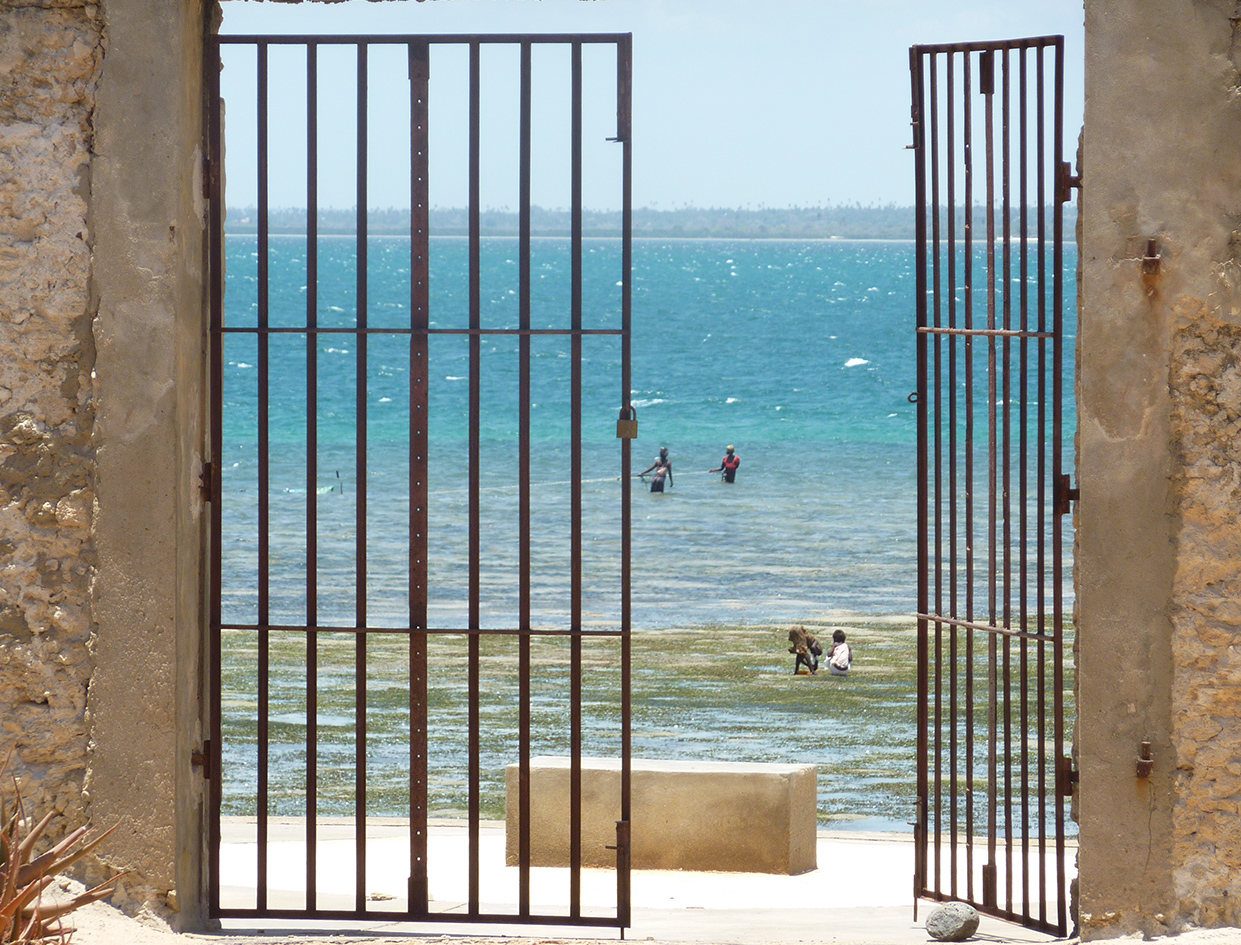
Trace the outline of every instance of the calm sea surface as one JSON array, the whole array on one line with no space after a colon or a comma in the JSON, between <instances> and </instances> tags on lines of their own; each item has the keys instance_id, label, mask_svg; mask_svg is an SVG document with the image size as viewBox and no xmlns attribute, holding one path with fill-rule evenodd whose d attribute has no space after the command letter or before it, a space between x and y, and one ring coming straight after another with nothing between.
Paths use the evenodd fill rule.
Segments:
<instances>
[{"instance_id":1,"label":"calm sea surface","mask_svg":"<svg viewBox=\"0 0 1241 945\"><path fill-rule=\"evenodd\" d=\"M638 712L640 726L677 737L637 738L634 750L649 757L738 757L738 730L746 729L744 758L818 762L851 779L820 790L821 815L888 824L907 820L912 761L912 638L899 619L915 611L915 475L914 250L912 242L647 241L634 242L632 400L640 418L634 472L650 464L661 446L669 447L675 484L660 496L635 480L633 498L633 625L636 631L689 630L667 654L652 642L650 671L684 694L664 707L658 698ZM373 627L407 622L409 354L402 335L371 336L360 396L358 347L350 334L320 334L317 349L317 479L307 482L307 335L295 331L273 338L269 348L270 623L307 622L305 545L308 490L318 495L318 623L352 626L358 607L354 558L359 495L367 507L367 616ZM429 597L432 626L467 627L469 344L463 335L433 335L430 348ZM532 339L532 602L538 626L568 625L570 342L562 335ZM496 334L481 345L482 626L515 626L518 564L518 339ZM618 618L619 450L614 428L621 391L618 338L599 334L583 341L583 608L586 627L612 627ZM257 622L259 347L253 335L236 334L226 344L224 479L224 621ZM789 686L780 628L802 621L887 629L869 722L864 691L849 708L855 754L831 759L803 727L833 709L826 694L803 700ZM318 687L337 691L339 714L321 708L319 753L326 813L351 811L354 647L344 636L326 640ZM227 804L235 812L253 808L255 638L241 631L225 634ZM374 643L368 730L376 774L370 813L401 813L400 759L408 709L398 693L401 657ZM371 328L408 325L409 242L385 236L369 240L368 307ZM279 641L272 709L290 761L305 760L305 642ZM356 325L356 262L352 237L321 241L318 284L319 325L351 329ZM532 324L537 329L567 329L571 313L568 240L534 242ZM271 239L269 323L295 329L306 325L306 243L300 236ZM445 237L431 241L431 327L467 326L468 243ZM482 243L482 320L487 329L518 325L518 242L497 237ZM589 240L583 270L583 324L600 330L619 327L620 243ZM233 235L228 238L227 325L257 324L257 239ZM721 660L722 627L750 628L732 648L749 655L719 678L688 686L696 664ZM443 749L439 810L459 810L464 744ZM487 809L499 816L503 764L516 758L514 746L494 749ZM445 641L444 706L463 698L465 675ZM295 772L273 791L272 811L298 813L302 794ZM735 485L709 473L731 443L743 461ZM360 482L356 450L360 399L365 403L368 475ZM1074 299L1075 251L1066 251L1065 300ZM502 731L508 697L500 695L493 724ZM497 652L492 664L505 680L510 654ZM1066 316L1066 352L1074 349L1072 307ZM598 678L606 691L609 659L601 655Z\"/></svg>"}]
</instances>

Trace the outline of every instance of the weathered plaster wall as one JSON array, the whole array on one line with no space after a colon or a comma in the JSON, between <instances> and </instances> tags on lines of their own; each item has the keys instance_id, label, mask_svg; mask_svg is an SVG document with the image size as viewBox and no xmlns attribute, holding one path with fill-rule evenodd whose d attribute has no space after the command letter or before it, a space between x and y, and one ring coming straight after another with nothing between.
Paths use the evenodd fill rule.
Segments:
<instances>
[{"instance_id":1,"label":"weathered plaster wall","mask_svg":"<svg viewBox=\"0 0 1241 945\"><path fill-rule=\"evenodd\" d=\"M205 336L202 75L203 4L198 0L104 0L107 52L98 94L95 156L92 167L93 283L99 304L95 322L98 479L95 536L98 555L96 665L90 688L91 734L91 814L96 821L123 824L108 844L111 862L137 870L134 896L161 899L175 889L185 925L199 924L203 782L191 765L191 752L201 743L199 681L203 617L201 564L205 521L197 488L204 443Z\"/></svg>"},{"instance_id":2,"label":"weathered plaster wall","mask_svg":"<svg viewBox=\"0 0 1241 945\"><path fill-rule=\"evenodd\" d=\"M1241 97L1234 20L1241 12L1234 0L1086 0L1087 96L1083 145L1082 308L1079 333L1079 526L1076 562L1079 632L1080 893L1083 936L1096 939L1138 931L1153 935L1191 925L1241 925L1241 765L1241 612L1237 563L1240 557L1241 359ZM1150 778L1138 778L1135 763L1143 740L1153 743L1154 769ZM1160 260L1143 266L1152 238Z\"/></svg>"},{"instance_id":3,"label":"weathered plaster wall","mask_svg":"<svg viewBox=\"0 0 1241 945\"><path fill-rule=\"evenodd\" d=\"M15 747L13 766L33 811L62 810L56 832L85 821L122 825L102 849L104 866L131 870L117 898L130 907L187 903L182 923L199 922L202 781L190 767L190 751L198 745L202 522L196 481L203 438L203 209L200 160L203 5L197 0L0 0L0 753Z\"/></svg>"},{"instance_id":4,"label":"weathered plaster wall","mask_svg":"<svg viewBox=\"0 0 1241 945\"><path fill-rule=\"evenodd\" d=\"M82 822L86 815L83 794L88 733L87 686L92 667L92 592L97 572L93 533L96 474L92 372L96 358L91 328L89 197L92 123L102 56L99 12L80 3L38 4L0 0L0 707L0 759L13 752L11 765L33 810L64 812L55 833Z\"/></svg>"}]
</instances>

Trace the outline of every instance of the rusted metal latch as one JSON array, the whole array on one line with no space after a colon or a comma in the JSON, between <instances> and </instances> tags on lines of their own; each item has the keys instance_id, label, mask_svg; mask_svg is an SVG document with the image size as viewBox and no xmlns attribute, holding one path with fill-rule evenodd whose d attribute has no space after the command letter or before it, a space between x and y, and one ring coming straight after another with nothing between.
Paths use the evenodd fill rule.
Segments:
<instances>
[{"instance_id":1,"label":"rusted metal latch","mask_svg":"<svg viewBox=\"0 0 1241 945\"><path fill-rule=\"evenodd\" d=\"M1071 198L1071 190L1082 188L1082 175L1073 176L1071 164L1063 161L1060 166L1059 183L1059 197L1061 203L1067 203Z\"/></svg>"},{"instance_id":2,"label":"rusted metal latch","mask_svg":"<svg viewBox=\"0 0 1241 945\"><path fill-rule=\"evenodd\" d=\"M1071 513L1071 503L1080 500L1080 490L1071 486L1071 477L1067 474L1062 474L1058 483L1056 501L1056 510L1058 515L1067 515Z\"/></svg>"},{"instance_id":3,"label":"rusted metal latch","mask_svg":"<svg viewBox=\"0 0 1241 945\"><path fill-rule=\"evenodd\" d=\"M212 498L213 486L213 466L211 462L205 462L200 470L199 479L199 485L200 497L202 502L210 502Z\"/></svg>"},{"instance_id":4,"label":"rusted metal latch","mask_svg":"<svg viewBox=\"0 0 1241 945\"><path fill-rule=\"evenodd\" d=\"M191 762L192 766L201 770L202 777L207 780L210 780L212 776L210 763L211 753L211 743L209 739L203 742L202 749L191 751Z\"/></svg>"},{"instance_id":5,"label":"rusted metal latch","mask_svg":"<svg viewBox=\"0 0 1241 945\"><path fill-rule=\"evenodd\" d=\"M1154 768L1154 762L1152 752L1152 746L1150 741L1142 741L1140 747L1140 754L1136 763L1136 777L1143 780L1150 778Z\"/></svg>"},{"instance_id":6,"label":"rusted metal latch","mask_svg":"<svg viewBox=\"0 0 1241 945\"><path fill-rule=\"evenodd\" d=\"M1057 794L1062 797L1071 797L1079 780L1078 772L1074 768L1071 756L1065 755L1058 759L1056 775Z\"/></svg>"},{"instance_id":7,"label":"rusted metal latch","mask_svg":"<svg viewBox=\"0 0 1241 945\"><path fill-rule=\"evenodd\" d=\"M1145 253L1142 259L1142 268L1143 274L1152 276L1158 274L1161 266L1161 256L1157 240L1153 238L1147 240L1147 245Z\"/></svg>"}]
</instances>

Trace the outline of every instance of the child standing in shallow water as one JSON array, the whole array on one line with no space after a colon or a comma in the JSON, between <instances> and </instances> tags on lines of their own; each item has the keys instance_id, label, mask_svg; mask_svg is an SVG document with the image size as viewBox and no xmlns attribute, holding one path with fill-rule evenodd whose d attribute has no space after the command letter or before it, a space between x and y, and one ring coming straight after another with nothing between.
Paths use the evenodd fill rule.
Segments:
<instances>
[{"instance_id":1,"label":"child standing in shallow water","mask_svg":"<svg viewBox=\"0 0 1241 945\"><path fill-rule=\"evenodd\" d=\"M844 676L848 674L852 659L851 649L846 641L846 635L843 630L838 629L833 632L833 644L828 654L828 667L831 675Z\"/></svg>"}]
</instances>

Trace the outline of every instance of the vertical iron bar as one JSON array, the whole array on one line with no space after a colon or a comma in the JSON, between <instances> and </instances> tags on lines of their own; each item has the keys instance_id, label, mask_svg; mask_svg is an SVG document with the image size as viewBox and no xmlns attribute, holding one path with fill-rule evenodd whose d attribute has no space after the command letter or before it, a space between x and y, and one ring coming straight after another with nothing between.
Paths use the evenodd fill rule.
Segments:
<instances>
[{"instance_id":1,"label":"vertical iron bar","mask_svg":"<svg viewBox=\"0 0 1241 945\"><path fill-rule=\"evenodd\" d=\"M577 918L581 913L581 865L582 831L581 766L582 748L582 567L581 563L582 547L582 267L582 48L580 40L575 40L571 47L571 345L571 590L571 756L570 915Z\"/></svg>"},{"instance_id":2,"label":"vertical iron bar","mask_svg":"<svg viewBox=\"0 0 1241 945\"><path fill-rule=\"evenodd\" d=\"M624 826L617 834L618 923L622 930L631 925L631 797L630 788L631 766L631 638L630 633L631 593L631 439L621 439L621 609L620 618L621 640L621 775L620 818ZM631 394L632 142L632 36L626 35L618 44L618 137L622 146L622 174L621 347L621 404L629 407Z\"/></svg>"},{"instance_id":3,"label":"vertical iron bar","mask_svg":"<svg viewBox=\"0 0 1241 945\"><path fill-rule=\"evenodd\" d=\"M205 69L209 123L209 151L212 183L210 199L209 260L210 297L209 302L210 334L209 338L210 380L210 460L215 471L211 484L209 567L210 571L208 672L210 689L209 760L212 772L221 772L222 740L222 591L222 516L221 512L223 375L224 222L224 196L219 182L222 178L223 140L220 88L221 55L218 40L208 28L205 55ZM222 776L218 774L207 782L209 800L207 849L208 863L208 912L212 917L220 912L220 865Z\"/></svg>"},{"instance_id":4,"label":"vertical iron bar","mask_svg":"<svg viewBox=\"0 0 1241 945\"><path fill-rule=\"evenodd\" d=\"M519 912L522 917L530 915L531 803L531 597L530 590L531 568L530 423L531 383L530 321L531 307L530 257L531 251L531 105L532 83L531 44L524 41L521 46L520 74L519 187L519 325L522 331L519 340L519 612L521 632L519 643L519 796L520 820L519 853Z\"/></svg>"},{"instance_id":5,"label":"vertical iron bar","mask_svg":"<svg viewBox=\"0 0 1241 945\"><path fill-rule=\"evenodd\" d=\"M923 123L929 110L931 151L932 246L934 327L942 327L942 258L940 191L938 53L927 55L930 78L930 108L923 112ZM944 614L943 585L943 444L942 437L943 407L942 403L943 335L935 334L934 339L934 416L935 600L934 614L938 617ZM943 623L937 620L935 626L934 783L934 883L931 887L937 892L942 889L942 787L943 753L942 721L943 715Z\"/></svg>"},{"instance_id":6,"label":"vertical iron bar","mask_svg":"<svg viewBox=\"0 0 1241 945\"><path fill-rule=\"evenodd\" d=\"M964 339L965 441L964 473L965 485L965 570L966 620L972 623L974 619L974 473L973 448L974 404L973 337L967 334ZM963 57L963 151L965 182L964 209L964 328L973 329L973 232L972 90L970 57L967 51ZM966 642L965 685L966 877L967 896L972 902L975 898L973 861L974 813L974 630L967 628L965 634Z\"/></svg>"},{"instance_id":7,"label":"vertical iron bar","mask_svg":"<svg viewBox=\"0 0 1241 945\"><path fill-rule=\"evenodd\" d=\"M986 261L987 271L986 301L988 330L995 330L997 323L996 236L995 213L996 195L994 125L994 50L985 50L980 55L980 91L984 94L985 110ZM987 813L987 858L983 896L984 904L992 908L998 903L995 878L998 823L998 634L989 633L987 643L988 652ZM988 468L987 472L988 530L988 624L994 628L998 617L997 584L998 560L998 478L997 339L991 334L987 347L987 382Z\"/></svg>"},{"instance_id":8,"label":"vertical iron bar","mask_svg":"<svg viewBox=\"0 0 1241 945\"><path fill-rule=\"evenodd\" d=\"M950 615L955 621L959 616L958 591L958 436L957 380L958 338L953 334L948 342L948 374L947 379L949 419L949 581ZM957 328L956 221L956 144L955 53L946 54L947 66L947 174L948 282L947 291L949 328ZM951 722L949 738L950 804L950 895L955 898L958 894L959 748L958 724L958 628L954 623L949 630L949 715Z\"/></svg>"},{"instance_id":9,"label":"vertical iron bar","mask_svg":"<svg viewBox=\"0 0 1241 945\"><path fill-rule=\"evenodd\" d=\"M1005 335L1002 348L1003 395L1002 466L1003 571L1002 612L1003 626L1012 627L1012 533L1011 482L1011 339ZM1003 329L1012 330L1011 177L1011 95L1009 50L1005 49L1002 54L1002 147L1003 285ZM1005 634L1003 639L1004 759L1004 813L1006 908L1010 913L1014 910L1013 893L1012 747L1011 638Z\"/></svg>"},{"instance_id":10,"label":"vertical iron bar","mask_svg":"<svg viewBox=\"0 0 1241 945\"><path fill-rule=\"evenodd\" d=\"M355 910L362 913L366 907L367 715L367 557L367 427L368 301L367 297L368 247L367 207L368 47L364 41L357 44L356 211L356 423L356 533L355 556L356 560L355 715Z\"/></svg>"},{"instance_id":11,"label":"vertical iron bar","mask_svg":"<svg viewBox=\"0 0 1241 945\"><path fill-rule=\"evenodd\" d=\"M1029 329L1029 245L1028 80L1028 50L1022 49L1019 72L1019 141L1020 207L1019 216L1020 328L1023 333L1019 346L1019 375L1020 389L1018 458L1019 558L1018 568L1019 582L1019 625L1024 633L1029 625L1028 545L1029 519L1028 471L1029 455L1028 365L1029 361L1029 342L1025 334ZM1020 764L1022 829L1022 916L1028 920L1031 915L1030 872L1029 865L1030 856L1029 685L1029 643L1023 638L1020 642L1019 672L1020 684L1020 740L1022 747Z\"/></svg>"},{"instance_id":12,"label":"vertical iron bar","mask_svg":"<svg viewBox=\"0 0 1241 945\"><path fill-rule=\"evenodd\" d=\"M429 334L429 158L428 143L429 45L415 42L409 46L411 214L410 304L409 513L410 572L409 576L410 624L409 657L410 793L410 868L407 908L412 915L428 914L428 661L427 646L428 556Z\"/></svg>"},{"instance_id":13,"label":"vertical iron bar","mask_svg":"<svg viewBox=\"0 0 1241 945\"><path fill-rule=\"evenodd\" d=\"M481 428L481 272L480 244L472 229L470 250L469 347L470 370L469 409L469 624L471 631L468 641L469 731L469 865L468 894L470 915L477 915L479 910L479 829L481 813L481 777L480 652L481 538L480 511L481 454L480 450ZM469 200L472 209L471 228L477 225L477 210L480 200L480 45L475 41L470 48Z\"/></svg>"},{"instance_id":14,"label":"vertical iron bar","mask_svg":"<svg viewBox=\"0 0 1241 945\"><path fill-rule=\"evenodd\" d=\"M1052 422L1052 483L1060 484L1062 471L1062 452L1063 288L1063 207L1058 187L1053 212L1053 252L1052 273L1053 287ZM1058 766L1064 751L1063 672L1062 541L1062 519L1057 508L1052 515L1053 695L1053 765ZM1057 898L1058 908L1057 921L1059 934L1066 934L1068 929L1064 825L1065 821L1064 795L1057 786L1055 793L1055 837ZM1063 166L1063 131L1064 37L1057 37L1054 47L1053 160L1058 172Z\"/></svg>"},{"instance_id":15,"label":"vertical iron bar","mask_svg":"<svg viewBox=\"0 0 1241 945\"><path fill-rule=\"evenodd\" d=\"M316 629L318 622L317 585L318 581L317 502L318 468L317 458L318 368L317 304L318 240L317 43L307 43L307 218L306 277L307 359L306 382L307 422L306 529L307 541L306 602L307 639L306 822L306 909L313 913L317 907L317 800L318 634Z\"/></svg>"},{"instance_id":16,"label":"vertical iron bar","mask_svg":"<svg viewBox=\"0 0 1241 945\"><path fill-rule=\"evenodd\" d=\"M1047 919L1046 834L1046 801L1047 781L1045 663L1046 657L1045 571L1047 502L1046 449L1046 341L1040 336L1037 349L1037 428L1036 447L1037 479L1036 588L1037 626L1039 635L1037 673L1038 764L1037 769L1038 799L1038 829L1039 919L1045 923ZM1046 332L1046 223L1045 60L1043 47L1038 47L1036 63L1037 111L1036 172L1038 203L1038 332Z\"/></svg>"},{"instance_id":17,"label":"vertical iron bar","mask_svg":"<svg viewBox=\"0 0 1241 945\"><path fill-rule=\"evenodd\" d=\"M269 273L268 192L268 46L261 42L257 49L257 101L258 279L258 331L257 335L258 389L258 482L257 486L258 568L258 651L257 788L256 792L257 870L256 908L261 912L267 909L268 864L269 718L270 651L269 626L270 563L269 398Z\"/></svg>"},{"instance_id":18,"label":"vertical iron bar","mask_svg":"<svg viewBox=\"0 0 1241 945\"><path fill-rule=\"evenodd\" d=\"M922 57L917 47L911 47L909 56L913 97L911 112L914 137L916 257L915 268L916 328L926 327L927 321L927 283L926 144ZM917 629L918 673L918 703L916 742L917 764L917 805L914 825L916 850L914 880L915 914L917 898L926 887L927 855L926 818L929 798L928 781L928 630L926 618L919 616ZM929 574L927 456L927 335L918 331L916 337L917 443L917 552L918 556L917 611L922 616L929 612Z\"/></svg>"}]
</instances>

